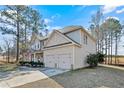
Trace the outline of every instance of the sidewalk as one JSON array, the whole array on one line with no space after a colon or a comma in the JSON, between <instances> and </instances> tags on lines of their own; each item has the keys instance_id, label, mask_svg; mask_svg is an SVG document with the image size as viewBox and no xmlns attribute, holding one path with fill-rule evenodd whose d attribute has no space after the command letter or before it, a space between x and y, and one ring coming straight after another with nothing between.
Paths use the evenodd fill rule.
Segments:
<instances>
[{"instance_id":1,"label":"sidewalk","mask_svg":"<svg viewBox=\"0 0 124 93\"><path fill-rule=\"evenodd\" d=\"M124 67L120 67L111 65L101 64L98 65L101 66L111 68L122 70L124 70Z\"/></svg>"}]
</instances>

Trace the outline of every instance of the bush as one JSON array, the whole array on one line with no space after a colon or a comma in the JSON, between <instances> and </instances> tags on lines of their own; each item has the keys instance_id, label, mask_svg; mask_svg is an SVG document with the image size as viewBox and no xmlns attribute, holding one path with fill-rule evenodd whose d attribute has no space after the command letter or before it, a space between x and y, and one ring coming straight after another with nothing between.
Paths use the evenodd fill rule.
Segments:
<instances>
[{"instance_id":1,"label":"bush","mask_svg":"<svg viewBox=\"0 0 124 93\"><path fill-rule=\"evenodd\" d=\"M23 66L30 63L30 61L19 61L20 65Z\"/></svg>"},{"instance_id":2,"label":"bush","mask_svg":"<svg viewBox=\"0 0 124 93\"><path fill-rule=\"evenodd\" d=\"M98 53L96 54L98 58L98 62L100 63L104 62L104 59L105 55L101 53Z\"/></svg>"},{"instance_id":3,"label":"bush","mask_svg":"<svg viewBox=\"0 0 124 93\"><path fill-rule=\"evenodd\" d=\"M87 57L87 62L90 66L91 67L95 67L99 64L97 63L100 63L104 61L104 55L100 53L95 53L97 54L89 54Z\"/></svg>"},{"instance_id":4,"label":"bush","mask_svg":"<svg viewBox=\"0 0 124 93\"><path fill-rule=\"evenodd\" d=\"M30 62L31 66L33 66L37 67L38 66L43 67L44 65L44 63L39 61L32 61Z\"/></svg>"}]
</instances>

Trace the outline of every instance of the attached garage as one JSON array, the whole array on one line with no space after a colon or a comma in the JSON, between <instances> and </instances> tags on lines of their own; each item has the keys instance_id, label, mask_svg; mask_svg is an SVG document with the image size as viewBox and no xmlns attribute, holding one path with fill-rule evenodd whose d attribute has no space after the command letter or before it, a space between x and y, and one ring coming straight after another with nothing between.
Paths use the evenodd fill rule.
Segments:
<instances>
[{"instance_id":1,"label":"attached garage","mask_svg":"<svg viewBox=\"0 0 124 93\"><path fill-rule=\"evenodd\" d=\"M44 51L44 57L45 67L59 68L64 69L72 69L73 65L73 56L72 58L73 54L72 56L73 48L73 46L63 46L65 47L51 49L47 50Z\"/></svg>"}]
</instances>

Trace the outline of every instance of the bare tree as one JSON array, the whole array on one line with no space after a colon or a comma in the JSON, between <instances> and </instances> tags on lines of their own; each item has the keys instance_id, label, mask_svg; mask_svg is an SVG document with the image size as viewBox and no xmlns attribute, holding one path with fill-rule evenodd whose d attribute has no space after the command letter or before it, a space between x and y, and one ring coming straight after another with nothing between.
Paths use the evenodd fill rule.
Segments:
<instances>
[{"instance_id":1,"label":"bare tree","mask_svg":"<svg viewBox=\"0 0 124 93\"><path fill-rule=\"evenodd\" d=\"M102 34L100 30L100 22L101 24L103 14L102 14L101 10L98 10L96 13L96 14L91 17L91 21L92 25L91 25L95 31L95 36L97 41L96 46L97 46L96 50L97 52L101 52L101 42L100 41L102 40L101 36Z\"/></svg>"},{"instance_id":2,"label":"bare tree","mask_svg":"<svg viewBox=\"0 0 124 93\"><path fill-rule=\"evenodd\" d=\"M6 55L7 63L11 62L10 61L10 50L12 46L12 40L5 38L3 38L4 42L4 45L3 45Z\"/></svg>"}]
</instances>

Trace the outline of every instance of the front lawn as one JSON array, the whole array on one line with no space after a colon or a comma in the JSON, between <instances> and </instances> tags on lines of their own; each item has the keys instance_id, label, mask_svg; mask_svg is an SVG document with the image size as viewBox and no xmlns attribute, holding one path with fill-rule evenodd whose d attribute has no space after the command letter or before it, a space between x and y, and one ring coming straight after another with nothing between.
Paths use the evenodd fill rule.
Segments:
<instances>
[{"instance_id":1,"label":"front lawn","mask_svg":"<svg viewBox=\"0 0 124 93\"><path fill-rule=\"evenodd\" d=\"M17 68L17 64L2 64L4 65L0 65L0 72L9 71L15 70Z\"/></svg>"}]
</instances>

